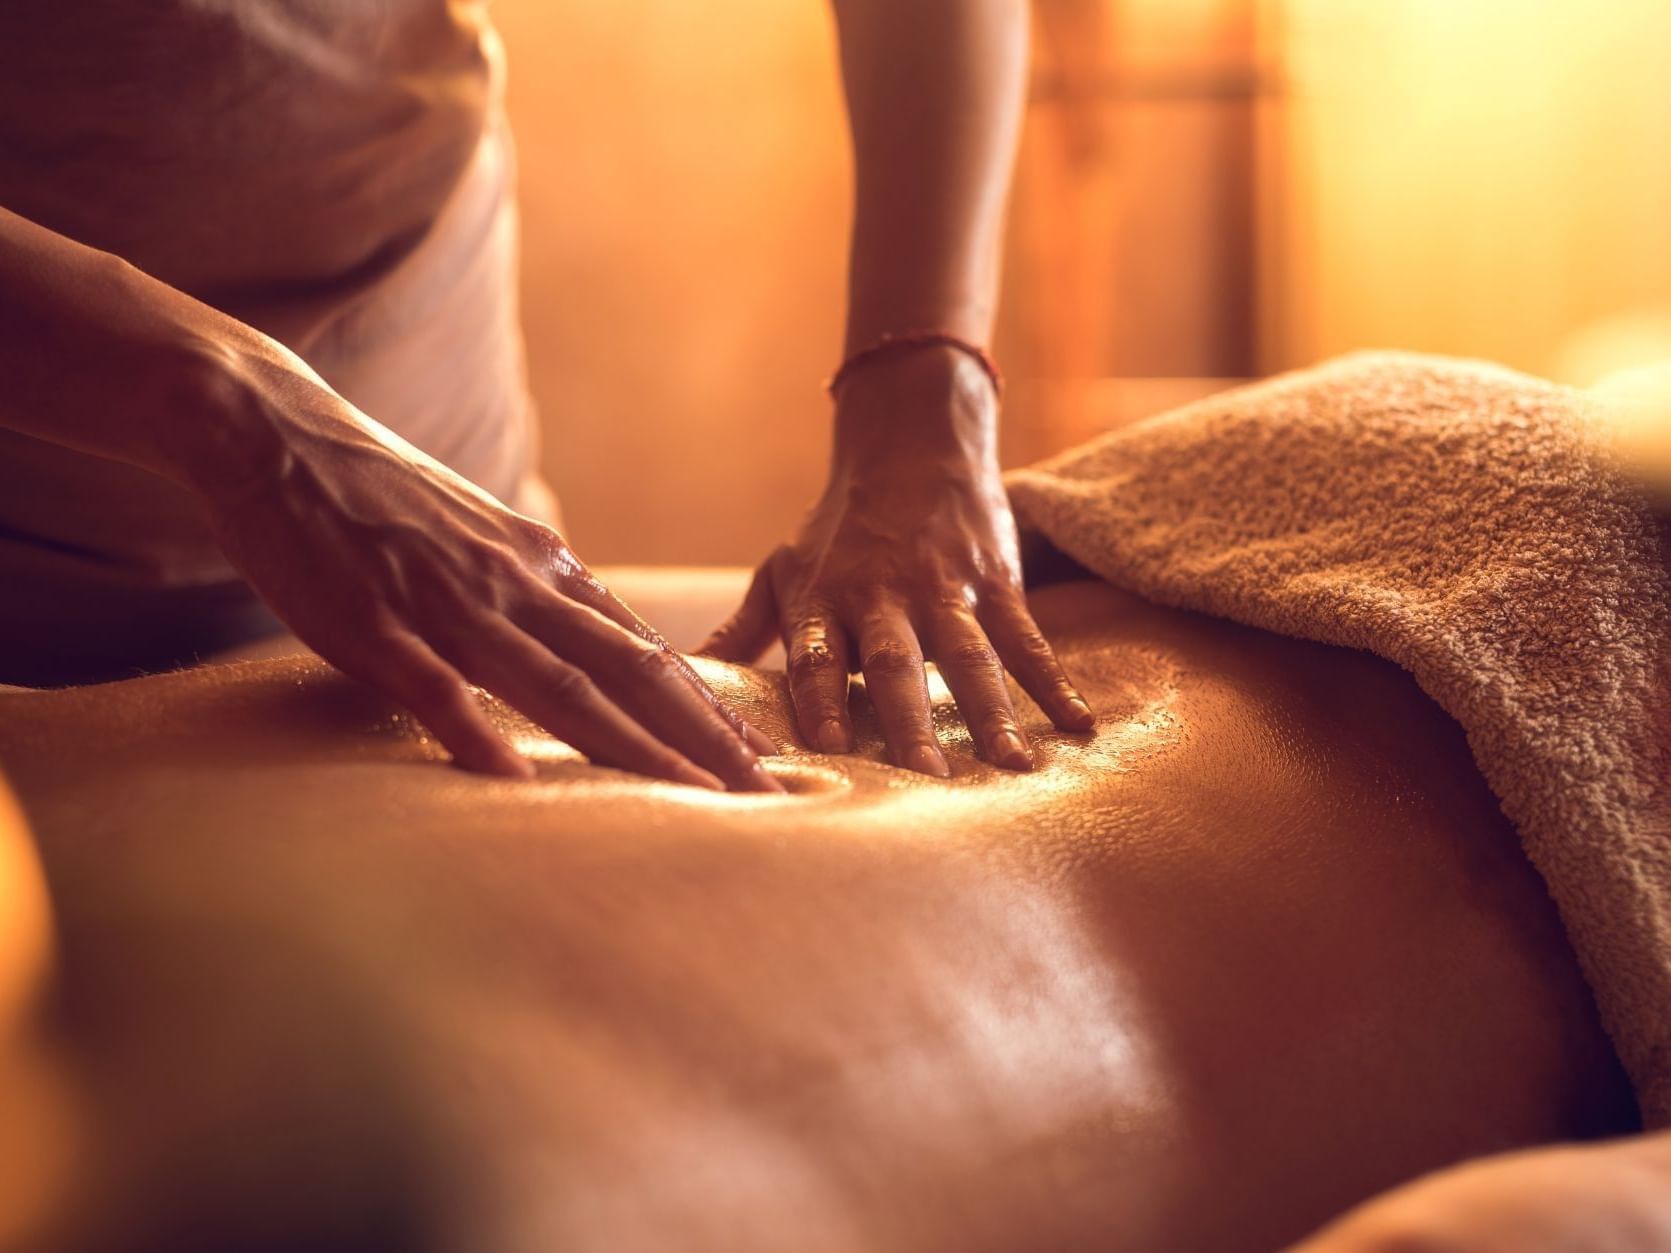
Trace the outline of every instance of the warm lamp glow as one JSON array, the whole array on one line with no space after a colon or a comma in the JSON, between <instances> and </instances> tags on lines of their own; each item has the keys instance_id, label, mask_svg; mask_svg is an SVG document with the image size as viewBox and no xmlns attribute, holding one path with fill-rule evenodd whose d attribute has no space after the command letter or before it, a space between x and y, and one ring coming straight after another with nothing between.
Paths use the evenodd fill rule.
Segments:
<instances>
[{"instance_id":1,"label":"warm lamp glow","mask_svg":"<svg viewBox=\"0 0 1671 1253\"><path fill-rule=\"evenodd\" d=\"M1641 478L1663 501L1671 502L1671 357L1659 365L1626 371L1604 381L1595 389L1605 402L1608 438L1627 468Z\"/></svg>"},{"instance_id":2,"label":"warm lamp glow","mask_svg":"<svg viewBox=\"0 0 1671 1253\"><path fill-rule=\"evenodd\" d=\"M1671 77L1664 74L1664 49L1671 45L1671 8L1656 0L1611 0L1598 6L1523 0L1386 0L1365 4L1288 0L1279 7L1291 100L1282 132L1287 153L1281 246L1286 262L1272 276L1274 327L1286 364L1361 346L1408 347L1487 357L1544 373L1573 329L1610 314L1660 299L1671 286L1671 163L1663 159L1671 110Z\"/></svg>"},{"instance_id":3,"label":"warm lamp glow","mask_svg":"<svg viewBox=\"0 0 1671 1253\"><path fill-rule=\"evenodd\" d=\"M0 776L0 1042L17 1025L37 995L48 964L51 932L47 891L20 809Z\"/></svg>"},{"instance_id":4,"label":"warm lamp glow","mask_svg":"<svg viewBox=\"0 0 1671 1253\"><path fill-rule=\"evenodd\" d=\"M69 1090L60 1061L46 1050L34 1013L50 968L51 948L50 908L46 886L18 805L0 776L0 1112L0 1248L24 1248L60 1202L75 1140Z\"/></svg>"}]
</instances>

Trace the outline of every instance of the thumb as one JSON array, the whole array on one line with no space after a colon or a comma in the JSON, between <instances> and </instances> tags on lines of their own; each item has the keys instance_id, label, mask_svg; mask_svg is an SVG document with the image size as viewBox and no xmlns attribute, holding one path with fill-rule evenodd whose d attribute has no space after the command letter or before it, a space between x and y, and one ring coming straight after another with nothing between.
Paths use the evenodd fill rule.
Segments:
<instances>
[{"instance_id":1,"label":"thumb","mask_svg":"<svg viewBox=\"0 0 1671 1253\"><path fill-rule=\"evenodd\" d=\"M701 655L724 661L746 664L755 661L777 637L777 608L768 559L757 568L740 607L730 618L713 632L697 651Z\"/></svg>"}]
</instances>

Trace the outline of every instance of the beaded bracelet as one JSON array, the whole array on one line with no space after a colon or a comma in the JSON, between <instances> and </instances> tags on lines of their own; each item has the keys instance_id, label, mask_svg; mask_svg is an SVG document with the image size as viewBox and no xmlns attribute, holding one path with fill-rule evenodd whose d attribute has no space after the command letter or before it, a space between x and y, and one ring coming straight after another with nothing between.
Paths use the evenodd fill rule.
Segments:
<instances>
[{"instance_id":1,"label":"beaded bracelet","mask_svg":"<svg viewBox=\"0 0 1671 1253\"><path fill-rule=\"evenodd\" d=\"M987 350L953 333L931 330L914 330L902 332L886 332L873 342L847 356L824 386L833 399L844 381L859 368L881 357L925 347L948 347L964 354L976 361L989 378L997 395L1002 396L1003 378L995 360Z\"/></svg>"}]
</instances>

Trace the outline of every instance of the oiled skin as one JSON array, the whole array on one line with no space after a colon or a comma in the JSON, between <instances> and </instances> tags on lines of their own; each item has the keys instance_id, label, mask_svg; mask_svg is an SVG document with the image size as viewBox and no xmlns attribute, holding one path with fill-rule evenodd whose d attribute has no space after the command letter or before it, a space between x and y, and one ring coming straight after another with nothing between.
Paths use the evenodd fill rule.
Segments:
<instances>
[{"instance_id":1,"label":"oiled skin","mask_svg":"<svg viewBox=\"0 0 1671 1253\"><path fill-rule=\"evenodd\" d=\"M1019 776L980 764L948 709L941 734L955 777L943 783L888 767L859 699L860 757L787 752L771 768L796 790L788 798L709 794L553 759L533 785L496 781L425 763L431 751L369 693L303 660L221 668L74 692L0 697L0 757L34 824L60 918L71 1012L105 1117L104 1212L179 1186L183 1217L125 1215L128 1234L151 1224L179 1248L208 1227L201 1198L309 1232L309 1242L477 1250L1271 1250L1412 1174L1503 1148L1629 1128L1631 1104L1550 906L1451 722L1390 664L1151 606L1100 586L1074 583L1035 594L1034 610L1101 718L1094 737L1058 736L1025 704L1041 767ZM709 666L710 680L755 724L789 743L788 707L778 675Z\"/></svg>"}]
</instances>

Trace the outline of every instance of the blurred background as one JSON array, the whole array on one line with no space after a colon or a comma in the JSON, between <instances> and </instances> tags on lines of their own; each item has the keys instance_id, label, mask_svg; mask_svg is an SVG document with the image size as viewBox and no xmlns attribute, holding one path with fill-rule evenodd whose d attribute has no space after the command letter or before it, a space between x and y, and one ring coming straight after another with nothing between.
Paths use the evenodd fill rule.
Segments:
<instances>
[{"instance_id":1,"label":"blurred background","mask_svg":"<svg viewBox=\"0 0 1671 1253\"><path fill-rule=\"evenodd\" d=\"M1014 465L1211 390L1358 347L1397 347L1484 357L1576 384L1671 352L1671 4L1643 0L1035 0L1034 75L1012 214L998 352L1010 377L1003 455ZM494 0L510 56L510 107L520 146L524 242L523 302L533 387L543 413L545 466L562 499L568 535L592 562L751 564L790 528L821 485L830 416L820 388L839 350L850 174L828 10L819 0Z\"/></svg>"}]
</instances>

